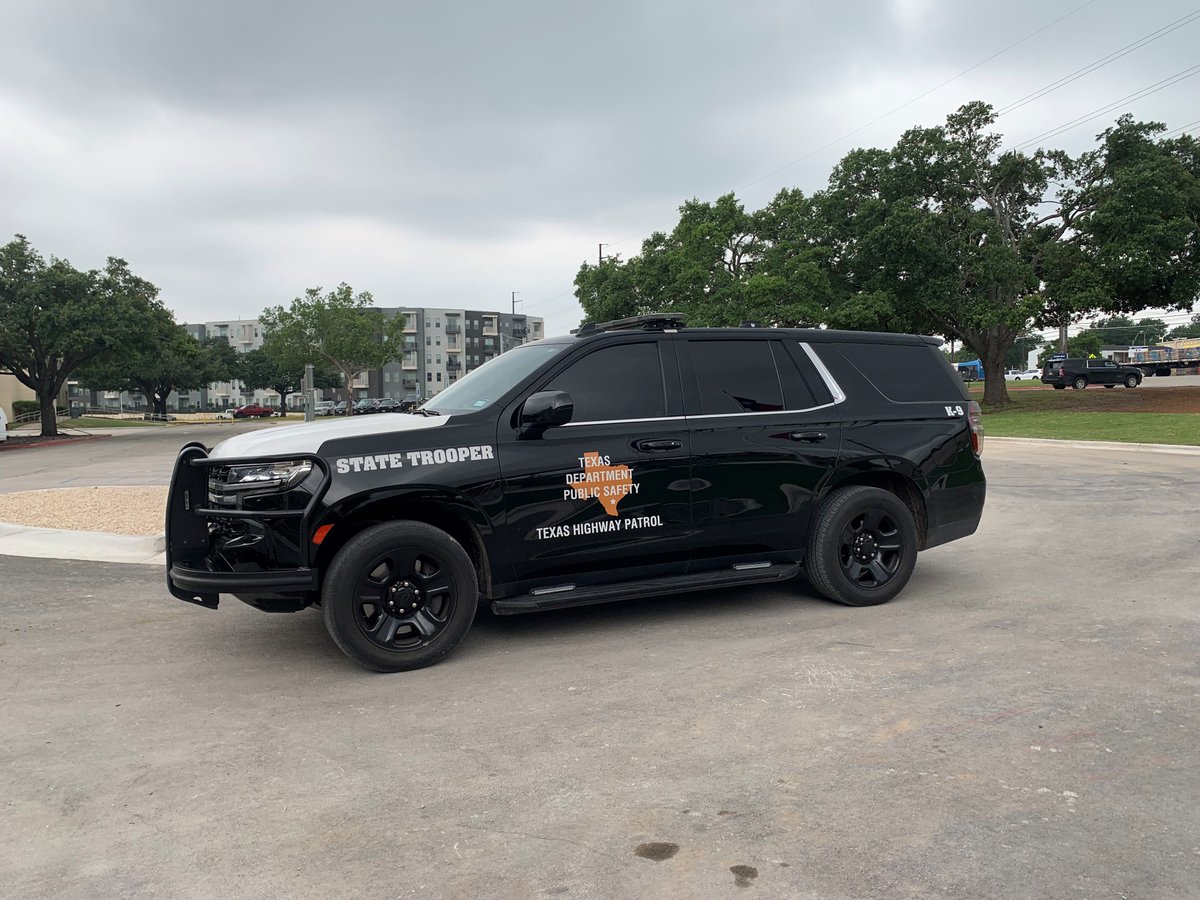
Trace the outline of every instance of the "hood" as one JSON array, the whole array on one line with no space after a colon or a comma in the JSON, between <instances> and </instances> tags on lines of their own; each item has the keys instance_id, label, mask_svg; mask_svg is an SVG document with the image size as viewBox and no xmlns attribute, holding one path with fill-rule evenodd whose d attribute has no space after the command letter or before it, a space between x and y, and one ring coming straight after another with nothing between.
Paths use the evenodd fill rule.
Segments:
<instances>
[{"instance_id":1,"label":"hood","mask_svg":"<svg viewBox=\"0 0 1200 900\"><path fill-rule=\"evenodd\" d=\"M410 414L378 413L365 416L350 417L329 422L317 422L269 428L235 436L216 444L209 458L245 458L299 454L316 454L324 443L334 439L430 429L443 426L451 419L447 416L427 416Z\"/></svg>"}]
</instances>

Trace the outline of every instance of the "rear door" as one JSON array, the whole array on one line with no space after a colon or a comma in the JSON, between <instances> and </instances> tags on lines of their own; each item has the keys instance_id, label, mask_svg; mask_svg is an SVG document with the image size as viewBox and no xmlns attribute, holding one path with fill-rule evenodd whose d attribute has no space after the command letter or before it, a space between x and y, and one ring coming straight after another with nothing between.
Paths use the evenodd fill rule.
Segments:
<instances>
[{"instance_id":1,"label":"rear door","mask_svg":"<svg viewBox=\"0 0 1200 900\"><path fill-rule=\"evenodd\" d=\"M692 570L719 565L723 560L788 558L806 543L814 502L838 461L843 430L835 398L802 345L796 340L690 336L682 344L684 398L692 444L692 512L696 532Z\"/></svg>"}]
</instances>

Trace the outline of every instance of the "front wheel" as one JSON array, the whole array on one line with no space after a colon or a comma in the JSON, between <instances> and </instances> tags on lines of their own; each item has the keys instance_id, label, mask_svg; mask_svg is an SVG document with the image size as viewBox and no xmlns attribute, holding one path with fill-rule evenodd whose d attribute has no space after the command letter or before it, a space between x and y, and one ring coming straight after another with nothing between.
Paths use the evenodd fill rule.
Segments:
<instances>
[{"instance_id":1,"label":"front wheel","mask_svg":"<svg viewBox=\"0 0 1200 900\"><path fill-rule=\"evenodd\" d=\"M421 668L438 662L458 643L472 625L478 604L478 588L474 567L464 548L447 533L424 523L400 521L374 525L355 536L335 555L322 589L322 607L326 628L341 651L365 668L383 673Z\"/></svg>"},{"instance_id":2,"label":"front wheel","mask_svg":"<svg viewBox=\"0 0 1200 900\"><path fill-rule=\"evenodd\" d=\"M1088 382L1086 378L1082 376L1078 376L1073 383L1073 389L1078 390L1083 390L1088 386Z\"/></svg>"},{"instance_id":3,"label":"front wheel","mask_svg":"<svg viewBox=\"0 0 1200 900\"><path fill-rule=\"evenodd\" d=\"M1140 382L1136 375L1130 374L1125 379L1125 385L1127 389L1137 388Z\"/></svg>"},{"instance_id":4,"label":"front wheel","mask_svg":"<svg viewBox=\"0 0 1200 900\"><path fill-rule=\"evenodd\" d=\"M809 540L805 562L805 573L813 587L826 598L851 606L866 606L884 603L896 596L905 587L915 567L917 548L917 530L910 509L895 495L882 489L866 486L853 486L836 490L826 500L817 514Z\"/></svg>"}]
</instances>

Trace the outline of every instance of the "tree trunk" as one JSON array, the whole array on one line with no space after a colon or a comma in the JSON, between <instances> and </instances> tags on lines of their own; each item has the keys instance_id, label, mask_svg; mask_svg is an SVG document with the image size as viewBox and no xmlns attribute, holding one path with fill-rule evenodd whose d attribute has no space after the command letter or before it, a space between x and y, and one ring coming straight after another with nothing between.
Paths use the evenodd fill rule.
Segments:
<instances>
[{"instance_id":1,"label":"tree trunk","mask_svg":"<svg viewBox=\"0 0 1200 900\"><path fill-rule=\"evenodd\" d=\"M986 353L981 355L981 360L984 370L984 405L991 407L1002 406L1011 402L1007 389L1007 383L1004 377L1005 363L1009 348L1001 348L996 345L991 345Z\"/></svg>"},{"instance_id":2,"label":"tree trunk","mask_svg":"<svg viewBox=\"0 0 1200 900\"><path fill-rule=\"evenodd\" d=\"M152 396L153 414L156 421L166 421L166 410L167 394L160 395L156 394Z\"/></svg>"},{"instance_id":3,"label":"tree trunk","mask_svg":"<svg viewBox=\"0 0 1200 900\"><path fill-rule=\"evenodd\" d=\"M51 386L43 382L42 389L38 391L38 398L40 407L41 425L41 437L54 437L58 435L57 427L56 402L57 397Z\"/></svg>"}]
</instances>

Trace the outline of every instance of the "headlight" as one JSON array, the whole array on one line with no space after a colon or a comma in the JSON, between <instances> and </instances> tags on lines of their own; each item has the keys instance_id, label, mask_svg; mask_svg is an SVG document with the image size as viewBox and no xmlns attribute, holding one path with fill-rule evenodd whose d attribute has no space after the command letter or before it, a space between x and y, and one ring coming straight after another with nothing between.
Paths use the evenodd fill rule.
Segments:
<instances>
[{"instance_id":1,"label":"headlight","mask_svg":"<svg viewBox=\"0 0 1200 900\"><path fill-rule=\"evenodd\" d=\"M281 461L276 462L248 465L236 465L229 467L227 476L223 485L224 491L234 491L260 489L271 489L286 490L299 483L312 471L313 465L311 461Z\"/></svg>"}]
</instances>

